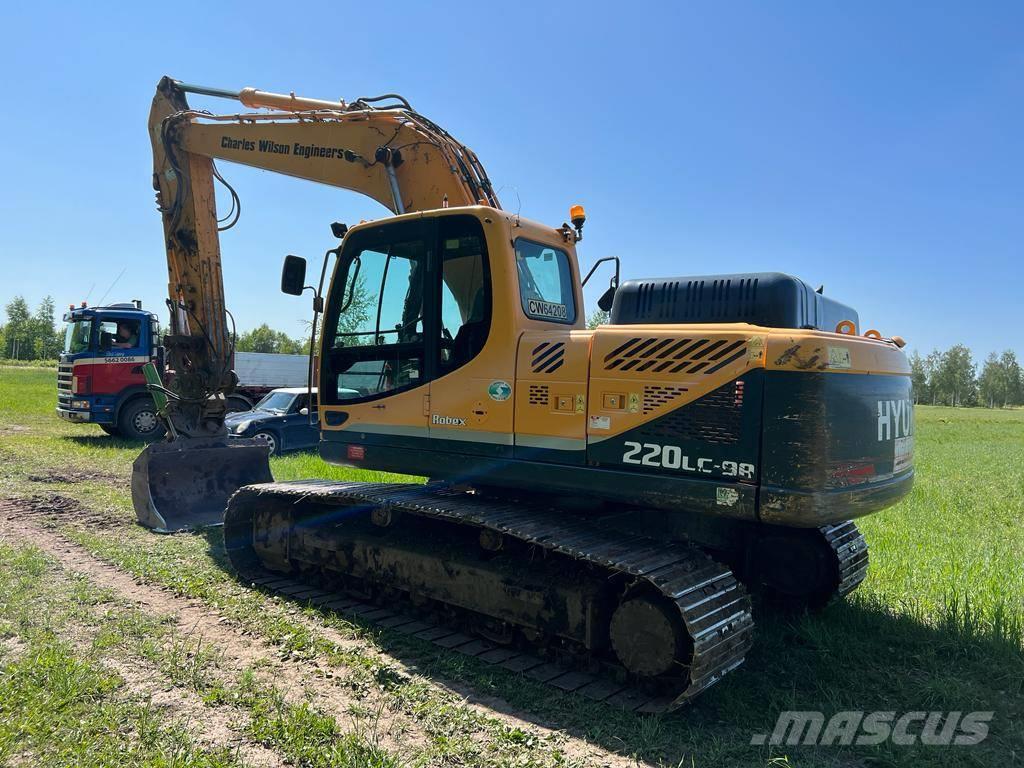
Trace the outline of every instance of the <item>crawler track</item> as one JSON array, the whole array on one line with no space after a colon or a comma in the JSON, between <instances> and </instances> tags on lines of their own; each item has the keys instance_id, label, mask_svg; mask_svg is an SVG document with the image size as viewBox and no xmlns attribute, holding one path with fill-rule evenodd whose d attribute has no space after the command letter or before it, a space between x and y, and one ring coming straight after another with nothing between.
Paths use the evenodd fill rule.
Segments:
<instances>
[{"instance_id":1,"label":"crawler track","mask_svg":"<svg viewBox=\"0 0 1024 768\"><path fill-rule=\"evenodd\" d=\"M831 599L837 599L850 593L862 583L867 574L869 563L868 546L863 536L851 520L838 524L826 526L819 529L835 555L839 582Z\"/></svg>"},{"instance_id":2,"label":"crawler track","mask_svg":"<svg viewBox=\"0 0 1024 768\"><path fill-rule=\"evenodd\" d=\"M492 499L439 486L304 481L247 486L231 497L225 516L225 543L230 560L242 578L293 597L366 619L528 676L561 689L636 711L661 712L680 707L739 666L751 644L753 623L748 594L727 566L711 560L697 547L608 531L581 519L544 506ZM675 613L668 620L681 623L689 640L686 663L671 676L642 681L617 664L610 652L573 655L569 661L544 646L528 647L498 644L480 638L465 621L447 625L392 593L380 605L355 597L341 597L302 579L317 579L317 573L293 574L298 569L288 553L305 546L290 516L344 507L344 525L374 514L389 519L407 516L501 535L535 556L539 553L573 562L579 569L654 595ZM269 507L292 510L287 518L269 526L259 516ZM343 546L323 554L325 563L346 562ZM531 569L530 560L522 561L520 568ZM318 512L321 519L339 519Z\"/></svg>"}]
</instances>

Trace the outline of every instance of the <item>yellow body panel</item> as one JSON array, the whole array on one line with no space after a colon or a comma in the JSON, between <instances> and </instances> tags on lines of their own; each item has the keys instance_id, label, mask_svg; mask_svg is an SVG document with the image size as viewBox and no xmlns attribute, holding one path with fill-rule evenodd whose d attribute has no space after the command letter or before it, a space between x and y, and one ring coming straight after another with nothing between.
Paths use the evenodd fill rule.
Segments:
<instances>
[{"instance_id":1,"label":"yellow body panel","mask_svg":"<svg viewBox=\"0 0 1024 768\"><path fill-rule=\"evenodd\" d=\"M890 341L818 331L769 328L742 323L602 326L593 332L583 329L582 297L574 248L562 232L485 206L410 213L395 220L471 213L482 222L488 245L493 305L490 330L484 349L469 363L425 386L371 403L322 407L322 420L331 409L348 412L349 420L338 428L323 423L324 429L367 430L377 423L386 431L402 425L411 428L404 434L556 450L583 450L586 444L624 433L711 392L753 369L909 375L907 357ZM575 282L577 317L573 324L557 324L528 317L522 309L512 241L519 236L563 249L569 254ZM489 385L502 382L512 385L512 397L498 401L488 394ZM464 421L465 425L434 423L436 419Z\"/></svg>"},{"instance_id":2,"label":"yellow body panel","mask_svg":"<svg viewBox=\"0 0 1024 768\"><path fill-rule=\"evenodd\" d=\"M589 331L557 330L553 332L533 331L524 333L519 340L516 387L516 446L567 451L584 449L586 438L586 409L591 341L593 334Z\"/></svg>"}]
</instances>

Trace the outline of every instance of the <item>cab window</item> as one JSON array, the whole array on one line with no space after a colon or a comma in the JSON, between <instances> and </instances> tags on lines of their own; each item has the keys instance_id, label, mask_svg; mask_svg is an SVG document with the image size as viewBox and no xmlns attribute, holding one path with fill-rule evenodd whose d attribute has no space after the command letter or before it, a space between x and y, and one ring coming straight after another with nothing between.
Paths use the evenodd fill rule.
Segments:
<instances>
[{"instance_id":1,"label":"cab window","mask_svg":"<svg viewBox=\"0 0 1024 768\"><path fill-rule=\"evenodd\" d=\"M348 260L344 286L331 301L336 306L328 355L329 369L337 377L332 384L336 401L370 398L418 385L425 380L424 320L423 311L425 273L427 265L428 241L419 228L395 227L393 238L376 237L352 252Z\"/></svg>"},{"instance_id":2,"label":"cab window","mask_svg":"<svg viewBox=\"0 0 1024 768\"><path fill-rule=\"evenodd\" d=\"M69 322L67 326L65 338L64 351L69 354L77 354L85 351L89 349L91 341L92 319L80 319L80 320Z\"/></svg>"},{"instance_id":3,"label":"cab window","mask_svg":"<svg viewBox=\"0 0 1024 768\"><path fill-rule=\"evenodd\" d=\"M448 217L440 220L441 284L440 312L441 318L438 374L443 375L470 361L484 348L490 327L491 307L490 282L483 231L475 217Z\"/></svg>"},{"instance_id":4,"label":"cab window","mask_svg":"<svg viewBox=\"0 0 1024 768\"><path fill-rule=\"evenodd\" d=\"M561 249L522 239L515 241L516 260L523 311L529 318L553 322L572 324L576 318L574 284L568 255Z\"/></svg>"},{"instance_id":5,"label":"cab window","mask_svg":"<svg viewBox=\"0 0 1024 768\"><path fill-rule=\"evenodd\" d=\"M457 369L477 356L485 345L490 328L491 294L485 235L481 224L474 216L455 215L366 229L350 236L338 267L337 287L332 287L325 328L325 356L321 369L320 389L325 403L362 402L418 386Z\"/></svg>"},{"instance_id":6,"label":"cab window","mask_svg":"<svg viewBox=\"0 0 1024 768\"><path fill-rule=\"evenodd\" d=\"M299 413L302 409L307 408L312 412L316 412L317 408L317 394L313 392L311 401L309 395L303 394L298 395L291 408L291 412L295 413Z\"/></svg>"},{"instance_id":7,"label":"cab window","mask_svg":"<svg viewBox=\"0 0 1024 768\"><path fill-rule=\"evenodd\" d=\"M118 319L116 320L103 320L99 322L99 341L101 350L133 349L139 347L140 320Z\"/></svg>"}]
</instances>

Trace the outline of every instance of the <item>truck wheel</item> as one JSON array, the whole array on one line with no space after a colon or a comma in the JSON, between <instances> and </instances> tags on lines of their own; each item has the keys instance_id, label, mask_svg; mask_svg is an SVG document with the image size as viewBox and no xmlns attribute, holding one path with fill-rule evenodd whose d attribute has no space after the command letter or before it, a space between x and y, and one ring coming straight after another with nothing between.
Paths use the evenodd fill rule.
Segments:
<instances>
[{"instance_id":1,"label":"truck wheel","mask_svg":"<svg viewBox=\"0 0 1024 768\"><path fill-rule=\"evenodd\" d=\"M148 397L134 400L130 402L121 410L118 421L118 431L125 437L136 440L155 441L165 434L165 428L158 416L153 401Z\"/></svg>"},{"instance_id":2,"label":"truck wheel","mask_svg":"<svg viewBox=\"0 0 1024 768\"><path fill-rule=\"evenodd\" d=\"M236 396L229 396L226 401L226 413L243 412L252 410L252 405L249 401L242 397Z\"/></svg>"},{"instance_id":3,"label":"truck wheel","mask_svg":"<svg viewBox=\"0 0 1024 768\"><path fill-rule=\"evenodd\" d=\"M105 424L100 424L100 428L107 434L115 437L120 436L120 432L117 426Z\"/></svg>"},{"instance_id":4,"label":"truck wheel","mask_svg":"<svg viewBox=\"0 0 1024 768\"><path fill-rule=\"evenodd\" d=\"M254 434L254 439L265 441L269 449L269 455L273 456L277 454L279 448L277 438L272 432L266 431L261 431Z\"/></svg>"}]
</instances>

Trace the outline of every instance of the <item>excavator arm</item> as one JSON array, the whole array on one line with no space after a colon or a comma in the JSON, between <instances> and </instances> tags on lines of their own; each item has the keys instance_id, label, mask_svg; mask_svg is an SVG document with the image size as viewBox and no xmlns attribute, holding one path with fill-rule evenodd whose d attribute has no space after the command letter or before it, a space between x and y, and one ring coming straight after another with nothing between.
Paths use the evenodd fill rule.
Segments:
<instances>
[{"instance_id":1,"label":"excavator arm","mask_svg":"<svg viewBox=\"0 0 1024 768\"><path fill-rule=\"evenodd\" d=\"M216 168L215 160L225 160L354 191L370 197L397 214L453 206L480 204L501 208L490 182L476 155L431 120L416 112L404 98L392 94L345 103L264 92L249 88L236 92L188 85L165 76L158 85L148 121L154 160L153 184L162 216L167 257L170 322L165 344L168 368L174 372L172 383L163 393L169 401L164 411L171 442L152 446L136 461L132 497L141 523L163 531L218 521L228 495L241 484L271 479L263 447L225 439L226 397L237 383L232 369L234 336L225 302L218 233L235 225L241 202ZM187 93L233 99L251 111L217 115L189 108ZM231 193L232 210L219 221L215 201L215 181L221 181ZM202 492L215 477L216 492ZM171 524L172 509L190 513L174 512L180 524Z\"/></svg>"},{"instance_id":2,"label":"excavator arm","mask_svg":"<svg viewBox=\"0 0 1024 768\"><path fill-rule=\"evenodd\" d=\"M396 213L480 203L500 208L491 184L474 153L397 96L358 99L351 104L267 93L248 88L237 93L186 85L165 77L159 83L148 123L154 158L154 185L163 220L168 268L168 293L172 309L167 347L170 366L177 374L170 414L176 433L186 436L209 437L222 431L223 395L232 388L231 361L232 349L225 304L218 231L232 225L218 221L214 193L215 180L223 181L213 161L220 159L351 190L370 197ZM188 108L186 92L238 99L246 107L271 110L217 116ZM381 98L391 102L391 106L374 107ZM238 208L227 216L230 223Z\"/></svg>"}]
</instances>

